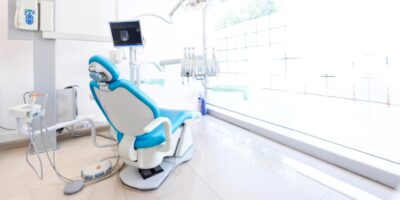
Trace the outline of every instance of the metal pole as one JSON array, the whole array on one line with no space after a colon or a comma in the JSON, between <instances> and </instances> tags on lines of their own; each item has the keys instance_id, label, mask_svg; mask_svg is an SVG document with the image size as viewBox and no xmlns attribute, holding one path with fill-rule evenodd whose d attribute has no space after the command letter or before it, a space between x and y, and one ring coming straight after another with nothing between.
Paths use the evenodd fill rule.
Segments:
<instances>
[{"instance_id":1,"label":"metal pole","mask_svg":"<svg viewBox=\"0 0 400 200\"><path fill-rule=\"evenodd\" d=\"M207 94L208 80L207 82L208 74L207 57L207 45L206 28L206 19L207 3L205 3L203 10L203 59L205 70L204 85L204 89L205 99L207 99Z\"/></svg>"},{"instance_id":2,"label":"metal pole","mask_svg":"<svg viewBox=\"0 0 400 200\"><path fill-rule=\"evenodd\" d=\"M129 60L130 74L130 78L131 82L135 83L135 70L134 57L133 53L134 55L134 49L133 47L129 47Z\"/></svg>"},{"instance_id":3,"label":"metal pole","mask_svg":"<svg viewBox=\"0 0 400 200\"><path fill-rule=\"evenodd\" d=\"M129 58L130 74L130 78L131 82L132 82L138 87L140 87L140 80L139 71L139 67L137 63L137 57L136 48L134 47L129 47Z\"/></svg>"},{"instance_id":4,"label":"metal pole","mask_svg":"<svg viewBox=\"0 0 400 200\"><path fill-rule=\"evenodd\" d=\"M134 48L134 57L135 61L134 63L136 78L136 86L140 88L140 66L137 61L137 55L136 48Z\"/></svg>"},{"instance_id":5,"label":"metal pole","mask_svg":"<svg viewBox=\"0 0 400 200\"><path fill-rule=\"evenodd\" d=\"M119 0L115 0L115 20L117 20L118 22L119 18L119 4L120 6Z\"/></svg>"}]
</instances>

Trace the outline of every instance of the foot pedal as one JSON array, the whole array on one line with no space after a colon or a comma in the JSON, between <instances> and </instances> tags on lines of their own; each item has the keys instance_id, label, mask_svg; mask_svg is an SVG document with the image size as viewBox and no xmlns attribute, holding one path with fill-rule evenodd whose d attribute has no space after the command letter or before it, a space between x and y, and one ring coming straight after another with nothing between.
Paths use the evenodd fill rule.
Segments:
<instances>
[{"instance_id":1,"label":"foot pedal","mask_svg":"<svg viewBox=\"0 0 400 200\"><path fill-rule=\"evenodd\" d=\"M81 170L81 175L84 180L89 181L99 178L100 178L108 174L112 171L112 165L111 161L107 160L103 161L102 161L87 167Z\"/></svg>"},{"instance_id":2,"label":"foot pedal","mask_svg":"<svg viewBox=\"0 0 400 200\"><path fill-rule=\"evenodd\" d=\"M139 173L143 179L146 179L163 172L164 170L160 167L162 166L157 166L157 167L150 169L138 169Z\"/></svg>"}]
</instances>

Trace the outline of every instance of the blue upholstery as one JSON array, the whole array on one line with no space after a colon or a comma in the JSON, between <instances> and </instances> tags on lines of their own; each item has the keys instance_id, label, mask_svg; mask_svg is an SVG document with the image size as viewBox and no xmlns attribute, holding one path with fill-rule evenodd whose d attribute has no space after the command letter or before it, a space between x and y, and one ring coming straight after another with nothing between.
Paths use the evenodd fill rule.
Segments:
<instances>
[{"instance_id":1,"label":"blue upholstery","mask_svg":"<svg viewBox=\"0 0 400 200\"><path fill-rule=\"evenodd\" d=\"M151 132L136 137L135 148L148 148L153 147L159 145L165 141L165 135L163 125L161 125ZM173 134L180 126L182 126L185 121L185 120L193 118L192 117L192 113L187 111L171 110L164 109L160 109L160 117L166 117L171 120L172 130Z\"/></svg>"},{"instance_id":2,"label":"blue upholstery","mask_svg":"<svg viewBox=\"0 0 400 200\"><path fill-rule=\"evenodd\" d=\"M89 63L96 62L100 64L113 75L113 80L108 85L109 90L113 91L118 88L123 88L129 91L133 95L140 100L152 110L154 118L163 117L167 117L171 122L172 128L172 132L175 132L179 127L183 125L184 121L192 118L192 113L187 111L172 110L164 109L159 109L153 100L144 93L130 82L126 80L114 80L114 77L119 77L119 73L115 66L105 58L99 56L95 56L90 59ZM154 130L150 132L136 137L134 146L136 149L141 148L149 148L157 146L161 144L165 141L165 135L163 125L161 125ZM118 142L120 142L123 137L123 133L117 129L110 120L99 100L95 92L95 88L99 89L100 87L96 81L92 80L90 83L90 89L93 96L97 104L104 115L112 127L116 130Z\"/></svg>"},{"instance_id":3,"label":"blue upholstery","mask_svg":"<svg viewBox=\"0 0 400 200\"><path fill-rule=\"evenodd\" d=\"M175 110L167 109L160 109L160 116L162 117L166 117L170 119L172 127L172 132L176 131L184 122L184 121L192 118L192 112L188 111Z\"/></svg>"},{"instance_id":4,"label":"blue upholstery","mask_svg":"<svg viewBox=\"0 0 400 200\"><path fill-rule=\"evenodd\" d=\"M120 74L118 70L112 62L103 56L97 55L93 56L89 59L89 64L96 62L103 66L111 75L112 76L112 80L109 82L113 82L117 80L118 80Z\"/></svg>"}]
</instances>

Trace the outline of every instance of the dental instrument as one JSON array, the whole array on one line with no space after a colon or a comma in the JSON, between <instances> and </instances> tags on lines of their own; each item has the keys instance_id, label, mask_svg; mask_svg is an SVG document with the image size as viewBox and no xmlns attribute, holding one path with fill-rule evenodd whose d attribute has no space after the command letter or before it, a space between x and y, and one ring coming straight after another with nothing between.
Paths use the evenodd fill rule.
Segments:
<instances>
[{"instance_id":1,"label":"dental instrument","mask_svg":"<svg viewBox=\"0 0 400 200\"><path fill-rule=\"evenodd\" d=\"M35 172L39 179L43 179L43 165L42 160L39 154L44 152L53 170L61 181L65 182L66 184L64 188L64 194L69 195L79 192L88 181L98 181L108 177L107 175L111 173L116 167L120 157L117 157L117 161L110 169L109 165L105 167L101 168L107 162L101 162L95 165L100 166L97 170L97 174L94 178L78 179L70 179L61 174L58 170L56 164L56 158L54 148L50 149L44 136L51 137L55 137L54 134L49 134L50 131L55 131L58 129L73 125L82 121L86 121L90 124L92 141L98 147L109 147L117 145L114 142L106 144L99 144L96 139L96 133L95 124L93 120L89 118L82 118L57 124L51 127L47 127L44 120L46 103L48 94L32 92L28 94L30 98L26 104L18 105L10 108L9 113L10 116L16 118L18 133L28 136L30 142L27 149L25 157L27 163ZM39 169L35 168L31 161L29 159L29 152L33 152L37 157L39 165ZM88 166L90 167L83 169L81 173L84 178L93 173L92 166ZM44 149L39 150L37 146L37 142L42 142ZM105 173L99 173L100 169L104 169ZM51 157L49 153L51 149L52 153ZM39 137L41 141L35 140ZM55 141L55 138L50 139ZM40 98L41 102L38 102Z\"/></svg>"},{"instance_id":2,"label":"dental instrument","mask_svg":"<svg viewBox=\"0 0 400 200\"><path fill-rule=\"evenodd\" d=\"M184 55L180 62L181 64L181 75L182 79L187 78L187 82L189 82L191 76L192 77L196 80L204 81L207 77L215 77L219 75L219 67L217 59L215 53L215 49L213 48L212 54L211 58L205 58L204 55L196 55L194 47L184 47Z\"/></svg>"}]
</instances>

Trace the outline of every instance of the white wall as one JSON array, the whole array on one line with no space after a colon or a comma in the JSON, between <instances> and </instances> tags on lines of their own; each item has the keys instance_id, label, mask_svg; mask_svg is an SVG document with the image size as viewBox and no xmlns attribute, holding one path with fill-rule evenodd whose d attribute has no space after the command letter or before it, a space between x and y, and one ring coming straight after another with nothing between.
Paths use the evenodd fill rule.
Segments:
<instances>
[{"instance_id":1,"label":"white wall","mask_svg":"<svg viewBox=\"0 0 400 200\"><path fill-rule=\"evenodd\" d=\"M9 127L14 127L14 120L8 117L8 107L22 103L22 93L33 90L33 46L32 41L13 41L8 39L7 1L0 1L0 124ZM140 60L158 61L163 59L182 58L184 46L194 46L200 50L201 44L201 12L186 12L179 10L174 18L175 25L168 25L158 19L145 17L141 19L146 45L139 55ZM111 43L86 42L78 41L56 40L56 88L61 89L66 86L76 84L80 86L78 93L78 107L81 114L99 114L99 110L93 101L89 100L89 79L87 69L87 62L91 55L99 54L107 57L109 50L113 48ZM115 14L114 1L106 0L57 0L56 5L56 30L61 32L90 34L95 35L110 35L108 22L114 20ZM200 90L199 84L182 85L181 82L179 65L167 67L167 73L161 73L150 66L144 66L142 70L143 78L166 78L166 87L143 85L143 89L161 106L165 107L185 109L195 109L197 105L197 97ZM120 0L120 20L130 19L137 15L144 13L154 13L166 16L177 1L173 0ZM118 66L122 73L122 77L129 78L128 66L126 62ZM79 9L74 8L79 4Z\"/></svg>"},{"instance_id":2,"label":"white wall","mask_svg":"<svg viewBox=\"0 0 400 200\"><path fill-rule=\"evenodd\" d=\"M115 0L56 0L56 26L55 24L56 31L66 33L76 33L94 35L110 35L109 26L108 22L115 19ZM86 46L83 43L82 46Z\"/></svg>"},{"instance_id":3,"label":"white wall","mask_svg":"<svg viewBox=\"0 0 400 200\"><path fill-rule=\"evenodd\" d=\"M90 79L88 75L88 61L90 57L97 54L108 57L108 52L113 47L111 43L77 41L63 40L56 40L56 88L61 89L70 85L79 85L78 94L78 110L80 115L94 114L99 115L100 113L94 101L89 98L90 94L89 85ZM110 35L108 22L115 19L114 1L106 0L58 0L56 3L56 31L66 33L74 33L103 36ZM78 4L80 9L75 9Z\"/></svg>"},{"instance_id":4,"label":"white wall","mask_svg":"<svg viewBox=\"0 0 400 200\"><path fill-rule=\"evenodd\" d=\"M8 40L8 1L4 0L0 2L0 78L0 125L7 127L14 127L14 121L8 117L8 108L11 106L23 103L22 102L22 96L24 92L33 90L33 41L18 41Z\"/></svg>"},{"instance_id":5,"label":"white wall","mask_svg":"<svg viewBox=\"0 0 400 200\"><path fill-rule=\"evenodd\" d=\"M88 75L88 61L90 57L96 54L108 56L108 52L113 45L106 43L88 42L76 41L56 40L56 88L61 89L67 86L72 85L79 85L78 92L78 109L80 115L95 114L99 114L98 109L94 101L90 100L90 94L89 85L90 79Z\"/></svg>"}]
</instances>

